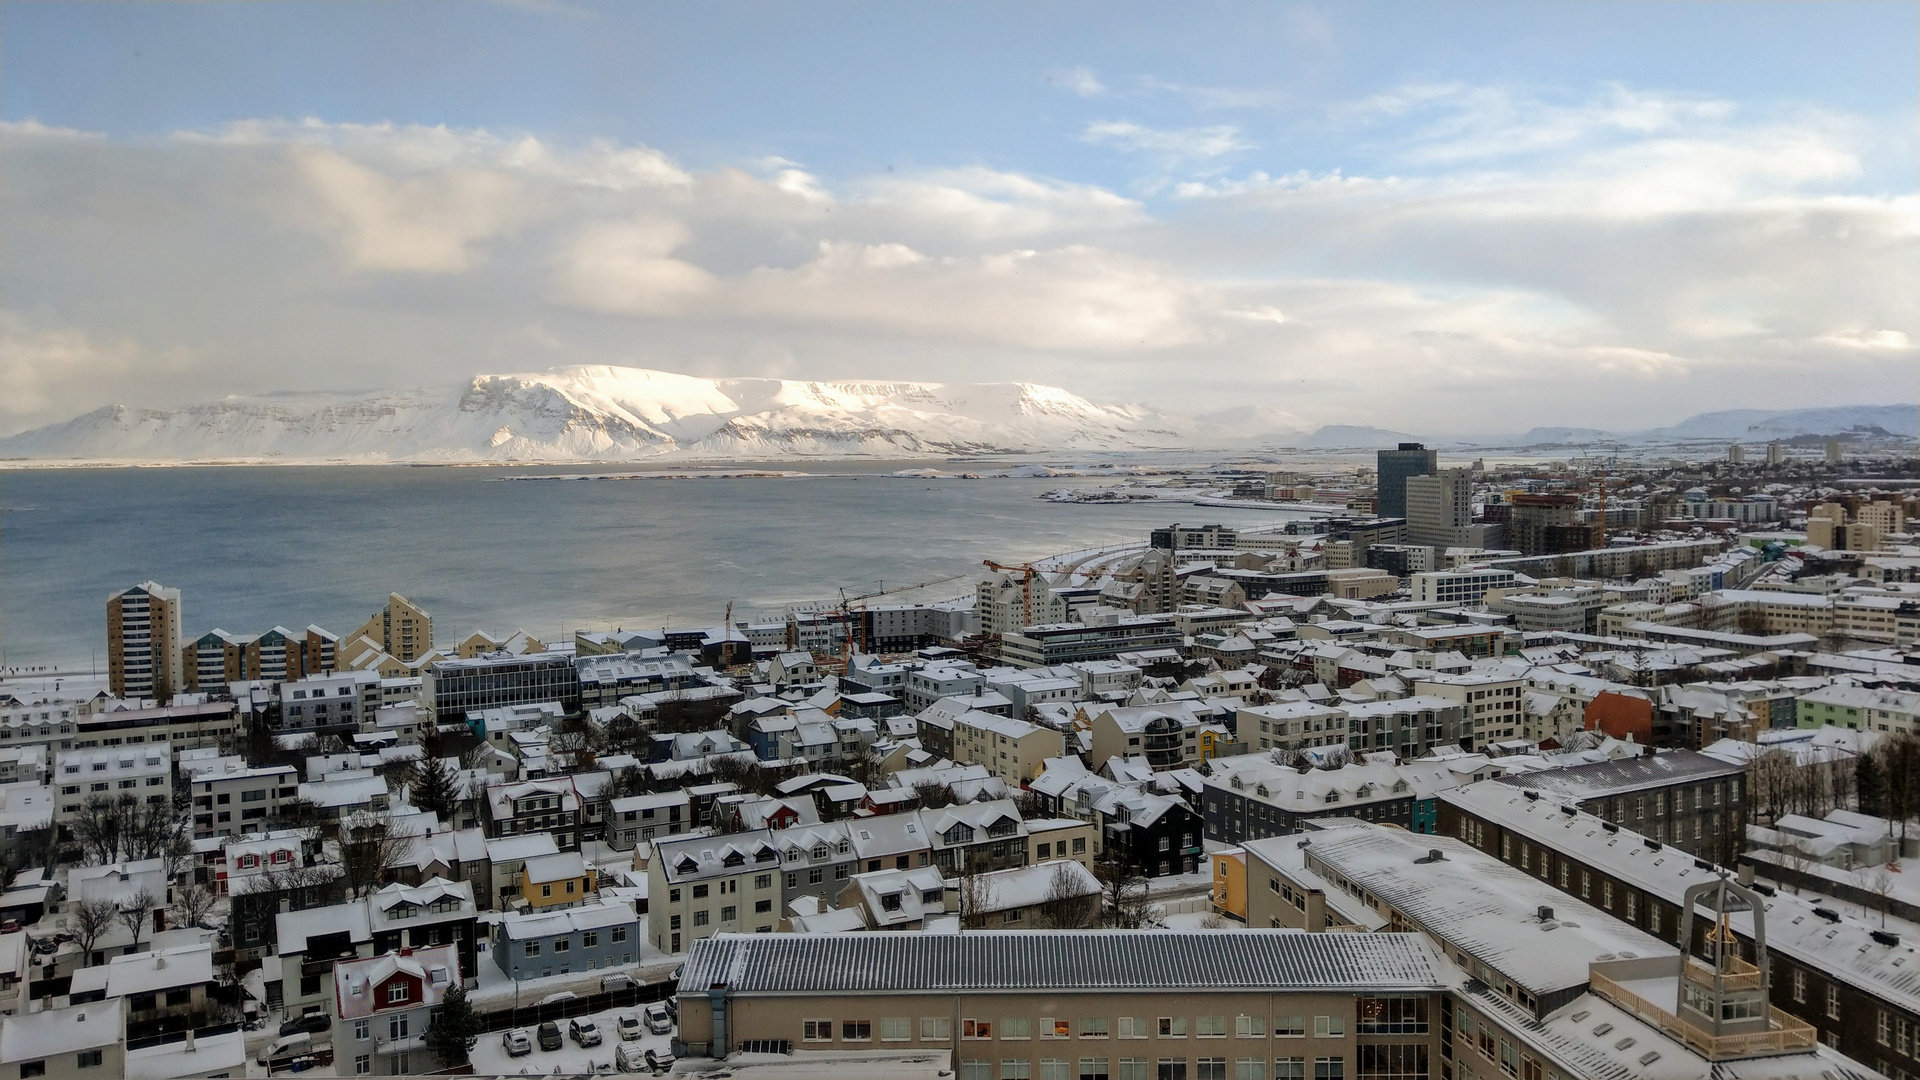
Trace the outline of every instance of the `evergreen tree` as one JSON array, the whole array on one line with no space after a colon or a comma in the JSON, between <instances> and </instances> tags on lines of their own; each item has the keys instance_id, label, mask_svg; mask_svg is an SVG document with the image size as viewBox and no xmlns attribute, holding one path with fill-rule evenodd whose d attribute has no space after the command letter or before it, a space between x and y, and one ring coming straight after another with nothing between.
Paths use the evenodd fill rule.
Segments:
<instances>
[{"instance_id":1,"label":"evergreen tree","mask_svg":"<svg viewBox=\"0 0 1920 1080\"><path fill-rule=\"evenodd\" d=\"M410 797L413 805L438 816L450 824L458 794L458 777L444 760L429 757L421 760L415 768L410 787Z\"/></svg>"},{"instance_id":2,"label":"evergreen tree","mask_svg":"<svg viewBox=\"0 0 1920 1080\"><path fill-rule=\"evenodd\" d=\"M1859 755L1855 765L1855 781L1859 812L1870 815L1883 816L1886 792L1886 786L1877 755L1869 752Z\"/></svg>"},{"instance_id":3,"label":"evergreen tree","mask_svg":"<svg viewBox=\"0 0 1920 1080\"><path fill-rule=\"evenodd\" d=\"M439 1008L431 1020L423 1041L443 1068L454 1068L467 1064L469 1053L477 1042L481 1024L462 987L455 985L448 989Z\"/></svg>"}]
</instances>

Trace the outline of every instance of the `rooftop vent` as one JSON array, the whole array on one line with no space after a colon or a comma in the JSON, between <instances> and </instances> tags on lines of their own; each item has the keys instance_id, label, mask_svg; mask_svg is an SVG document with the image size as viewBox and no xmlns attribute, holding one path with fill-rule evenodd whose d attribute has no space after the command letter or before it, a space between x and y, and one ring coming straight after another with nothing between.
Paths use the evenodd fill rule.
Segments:
<instances>
[{"instance_id":1,"label":"rooftop vent","mask_svg":"<svg viewBox=\"0 0 1920 1080\"><path fill-rule=\"evenodd\" d=\"M1619 830L1619 824L1609 821L1603 821L1600 826L1606 831L1616 834Z\"/></svg>"},{"instance_id":2,"label":"rooftop vent","mask_svg":"<svg viewBox=\"0 0 1920 1080\"><path fill-rule=\"evenodd\" d=\"M1439 849L1430 849L1427 855L1413 860L1417 864L1428 864L1446 861L1443 852Z\"/></svg>"},{"instance_id":3,"label":"rooftop vent","mask_svg":"<svg viewBox=\"0 0 1920 1080\"><path fill-rule=\"evenodd\" d=\"M1554 911L1553 907L1546 905L1542 905L1537 908L1536 914L1539 920L1543 922L1549 921L1554 919Z\"/></svg>"},{"instance_id":4,"label":"rooftop vent","mask_svg":"<svg viewBox=\"0 0 1920 1080\"><path fill-rule=\"evenodd\" d=\"M1531 801L1537 801L1540 797L1539 792L1532 790L1524 790L1524 796Z\"/></svg>"},{"instance_id":5,"label":"rooftop vent","mask_svg":"<svg viewBox=\"0 0 1920 1080\"><path fill-rule=\"evenodd\" d=\"M1776 895L1776 891L1773 886L1759 882L1754 882L1750 887L1756 892L1766 896L1772 896Z\"/></svg>"},{"instance_id":6,"label":"rooftop vent","mask_svg":"<svg viewBox=\"0 0 1920 1080\"><path fill-rule=\"evenodd\" d=\"M1575 806L1569 805L1562 807L1564 813L1570 816L1577 816L1578 812L1578 808Z\"/></svg>"},{"instance_id":7,"label":"rooftop vent","mask_svg":"<svg viewBox=\"0 0 1920 1080\"><path fill-rule=\"evenodd\" d=\"M1840 916L1838 912L1831 909L1816 906L1813 910L1813 914L1830 922L1836 923L1840 921Z\"/></svg>"},{"instance_id":8,"label":"rooftop vent","mask_svg":"<svg viewBox=\"0 0 1920 1080\"><path fill-rule=\"evenodd\" d=\"M1872 930L1869 935L1875 942L1889 946L1899 945L1899 938L1897 934L1883 930Z\"/></svg>"},{"instance_id":9,"label":"rooftop vent","mask_svg":"<svg viewBox=\"0 0 1920 1080\"><path fill-rule=\"evenodd\" d=\"M1696 868L1703 870L1713 870L1713 865L1704 860L1696 858L1693 861Z\"/></svg>"},{"instance_id":10,"label":"rooftop vent","mask_svg":"<svg viewBox=\"0 0 1920 1080\"><path fill-rule=\"evenodd\" d=\"M1651 850L1660 850L1662 846L1658 840L1649 837L1644 840L1646 847Z\"/></svg>"}]
</instances>

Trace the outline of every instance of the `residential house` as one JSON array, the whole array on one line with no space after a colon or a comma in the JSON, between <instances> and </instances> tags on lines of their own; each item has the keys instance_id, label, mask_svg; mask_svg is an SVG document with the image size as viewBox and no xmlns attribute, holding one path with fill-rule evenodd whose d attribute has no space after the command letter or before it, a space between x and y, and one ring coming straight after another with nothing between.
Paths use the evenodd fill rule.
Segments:
<instances>
[{"instance_id":1,"label":"residential house","mask_svg":"<svg viewBox=\"0 0 1920 1080\"><path fill-rule=\"evenodd\" d=\"M338 1075L416 1075L439 1067L424 1040L435 1011L450 988L462 982L457 950L451 945L423 949L403 948L393 953L340 963L333 969L330 1003L335 1022L331 1033Z\"/></svg>"},{"instance_id":2,"label":"residential house","mask_svg":"<svg viewBox=\"0 0 1920 1080\"><path fill-rule=\"evenodd\" d=\"M630 965L638 959L643 928L632 906L624 901L605 899L573 908L504 915L494 935L492 961L507 977L516 981L572 972L602 970Z\"/></svg>"}]
</instances>

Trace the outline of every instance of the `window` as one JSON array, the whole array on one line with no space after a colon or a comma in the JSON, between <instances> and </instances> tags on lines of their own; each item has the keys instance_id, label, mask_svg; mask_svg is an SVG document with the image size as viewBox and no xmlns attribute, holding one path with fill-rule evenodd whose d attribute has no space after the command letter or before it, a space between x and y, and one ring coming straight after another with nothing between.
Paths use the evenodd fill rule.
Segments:
<instances>
[{"instance_id":1,"label":"window","mask_svg":"<svg viewBox=\"0 0 1920 1080\"><path fill-rule=\"evenodd\" d=\"M1039 1036L1043 1039L1066 1039L1071 1036L1070 1021L1065 1018L1041 1018Z\"/></svg>"},{"instance_id":2,"label":"window","mask_svg":"<svg viewBox=\"0 0 1920 1080\"><path fill-rule=\"evenodd\" d=\"M990 1062L983 1060L966 1060L961 1063L959 1071L960 1080L992 1080L992 1070Z\"/></svg>"},{"instance_id":3,"label":"window","mask_svg":"<svg viewBox=\"0 0 1920 1080\"><path fill-rule=\"evenodd\" d=\"M20 1066L20 1076L25 1080L26 1078L43 1077L46 1071L44 1059L36 1061L22 1062Z\"/></svg>"},{"instance_id":4,"label":"window","mask_svg":"<svg viewBox=\"0 0 1920 1080\"><path fill-rule=\"evenodd\" d=\"M1265 1017L1241 1015L1236 1017L1235 1024L1235 1035L1239 1038L1264 1038L1266 1034Z\"/></svg>"},{"instance_id":5,"label":"window","mask_svg":"<svg viewBox=\"0 0 1920 1080\"><path fill-rule=\"evenodd\" d=\"M1287 1038L1305 1038L1304 1018L1300 1016L1287 1016L1275 1018L1274 1033L1276 1037Z\"/></svg>"},{"instance_id":6,"label":"window","mask_svg":"<svg viewBox=\"0 0 1920 1080\"><path fill-rule=\"evenodd\" d=\"M364 1041L370 1037L370 1022L365 1019L355 1021L353 1038L357 1041Z\"/></svg>"},{"instance_id":7,"label":"window","mask_svg":"<svg viewBox=\"0 0 1920 1080\"><path fill-rule=\"evenodd\" d=\"M1882 1046L1891 1046L1891 1018L1885 1010L1877 1010L1876 1029L1876 1042Z\"/></svg>"},{"instance_id":8,"label":"window","mask_svg":"<svg viewBox=\"0 0 1920 1080\"><path fill-rule=\"evenodd\" d=\"M1031 1080L1031 1063L1025 1060L1008 1059L1002 1061L1000 1074L1001 1080Z\"/></svg>"},{"instance_id":9,"label":"window","mask_svg":"<svg viewBox=\"0 0 1920 1080\"><path fill-rule=\"evenodd\" d=\"M1163 1058L1158 1060L1155 1076L1155 1080L1187 1080L1187 1063L1185 1059L1171 1059Z\"/></svg>"},{"instance_id":10,"label":"window","mask_svg":"<svg viewBox=\"0 0 1920 1080\"><path fill-rule=\"evenodd\" d=\"M1227 1080L1227 1059L1217 1057L1215 1058L1201 1058L1196 1061L1195 1080Z\"/></svg>"},{"instance_id":11,"label":"window","mask_svg":"<svg viewBox=\"0 0 1920 1080\"><path fill-rule=\"evenodd\" d=\"M1065 1059L1042 1058L1040 1062L1040 1080L1072 1080L1069 1061Z\"/></svg>"},{"instance_id":12,"label":"window","mask_svg":"<svg viewBox=\"0 0 1920 1080\"><path fill-rule=\"evenodd\" d=\"M1265 1069L1265 1059L1257 1058L1241 1058L1236 1060L1235 1065L1234 1080L1267 1080Z\"/></svg>"},{"instance_id":13,"label":"window","mask_svg":"<svg viewBox=\"0 0 1920 1080\"><path fill-rule=\"evenodd\" d=\"M611 930L610 937L610 942L615 944L627 942L627 927L615 927Z\"/></svg>"},{"instance_id":14,"label":"window","mask_svg":"<svg viewBox=\"0 0 1920 1080\"><path fill-rule=\"evenodd\" d=\"M1314 1080L1344 1080L1345 1076L1344 1067L1344 1058L1336 1057L1315 1058L1314 1075Z\"/></svg>"},{"instance_id":15,"label":"window","mask_svg":"<svg viewBox=\"0 0 1920 1080\"><path fill-rule=\"evenodd\" d=\"M707 898L711 887L707 884L698 884L692 887L692 898L697 899Z\"/></svg>"},{"instance_id":16,"label":"window","mask_svg":"<svg viewBox=\"0 0 1920 1080\"><path fill-rule=\"evenodd\" d=\"M583 948L590 948L597 947L598 941L598 935L597 931L585 931L582 935L582 942Z\"/></svg>"},{"instance_id":17,"label":"window","mask_svg":"<svg viewBox=\"0 0 1920 1080\"><path fill-rule=\"evenodd\" d=\"M1163 1038L1184 1038L1186 1034L1186 1019L1182 1017L1163 1017L1158 1019L1158 1035Z\"/></svg>"},{"instance_id":18,"label":"window","mask_svg":"<svg viewBox=\"0 0 1920 1080\"><path fill-rule=\"evenodd\" d=\"M962 1024L962 1038L984 1040L993 1038L993 1024L991 1020L977 1019L963 1019Z\"/></svg>"},{"instance_id":19,"label":"window","mask_svg":"<svg viewBox=\"0 0 1920 1080\"><path fill-rule=\"evenodd\" d=\"M1427 1001L1422 998L1361 998L1357 1004L1359 1034L1425 1034L1429 1031Z\"/></svg>"},{"instance_id":20,"label":"window","mask_svg":"<svg viewBox=\"0 0 1920 1080\"><path fill-rule=\"evenodd\" d=\"M1428 1046L1418 1044L1390 1044L1358 1047L1358 1075L1374 1080L1414 1080L1429 1076ZM1540 1064L1529 1057L1523 1060L1522 1075L1529 1080L1540 1080Z\"/></svg>"},{"instance_id":21,"label":"window","mask_svg":"<svg viewBox=\"0 0 1920 1080\"><path fill-rule=\"evenodd\" d=\"M1149 1080L1150 1060L1143 1058L1121 1058L1118 1063L1118 1080Z\"/></svg>"},{"instance_id":22,"label":"window","mask_svg":"<svg viewBox=\"0 0 1920 1080\"><path fill-rule=\"evenodd\" d=\"M78 1052L76 1064L78 1068L83 1069L101 1066L103 1059L102 1051L97 1049Z\"/></svg>"},{"instance_id":23,"label":"window","mask_svg":"<svg viewBox=\"0 0 1920 1080\"><path fill-rule=\"evenodd\" d=\"M1079 1037L1083 1039L1104 1039L1109 1037L1109 1026L1107 1018L1094 1018L1084 1017L1079 1019L1078 1026Z\"/></svg>"},{"instance_id":24,"label":"window","mask_svg":"<svg viewBox=\"0 0 1920 1080\"><path fill-rule=\"evenodd\" d=\"M710 911L704 910L694 912L694 926L705 926L709 924L711 915Z\"/></svg>"},{"instance_id":25,"label":"window","mask_svg":"<svg viewBox=\"0 0 1920 1080\"><path fill-rule=\"evenodd\" d=\"M920 1022L921 1030L920 1041L944 1041L951 1038L951 1017L940 1017L922 1017Z\"/></svg>"},{"instance_id":26,"label":"window","mask_svg":"<svg viewBox=\"0 0 1920 1080\"><path fill-rule=\"evenodd\" d=\"M755 907L754 909L756 913L770 913L772 910L772 901L768 899L763 899L755 902Z\"/></svg>"},{"instance_id":27,"label":"window","mask_svg":"<svg viewBox=\"0 0 1920 1080\"><path fill-rule=\"evenodd\" d=\"M410 1033L409 1015L403 1013L390 1018L389 1029L390 1039L397 1041L408 1037Z\"/></svg>"},{"instance_id":28,"label":"window","mask_svg":"<svg viewBox=\"0 0 1920 1080\"><path fill-rule=\"evenodd\" d=\"M721 913L721 920L724 922L732 922L737 920L737 907L733 905L729 905L722 908Z\"/></svg>"},{"instance_id":29,"label":"window","mask_svg":"<svg viewBox=\"0 0 1920 1080\"><path fill-rule=\"evenodd\" d=\"M1277 1058L1274 1063L1274 1080L1305 1080L1306 1074L1306 1063L1304 1058Z\"/></svg>"},{"instance_id":30,"label":"window","mask_svg":"<svg viewBox=\"0 0 1920 1080\"><path fill-rule=\"evenodd\" d=\"M1804 969L1796 968L1792 970L1792 999L1798 1003L1805 1003L1807 999L1807 986L1806 973Z\"/></svg>"},{"instance_id":31,"label":"window","mask_svg":"<svg viewBox=\"0 0 1920 1080\"><path fill-rule=\"evenodd\" d=\"M404 983L387 987L387 998L388 1004L404 1002L408 999L409 989Z\"/></svg>"},{"instance_id":32,"label":"window","mask_svg":"<svg viewBox=\"0 0 1920 1080\"><path fill-rule=\"evenodd\" d=\"M1826 1015L1833 1019L1841 1019L1841 1006L1839 993L1836 985L1829 983L1826 994Z\"/></svg>"},{"instance_id":33,"label":"window","mask_svg":"<svg viewBox=\"0 0 1920 1080\"><path fill-rule=\"evenodd\" d=\"M1000 1039L1005 1040L1024 1040L1030 1038L1030 1021L1024 1017L1017 1018L1003 1018L1000 1022Z\"/></svg>"},{"instance_id":34,"label":"window","mask_svg":"<svg viewBox=\"0 0 1920 1080\"><path fill-rule=\"evenodd\" d=\"M882 1018L881 1025L881 1035L882 1041L910 1041L912 1037L910 1018L902 1017Z\"/></svg>"},{"instance_id":35,"label":"window","mask_svg":"<svg viewBox=\"0 0 1920 1080\"><path fill-rule=\"evenodd\" d=\"M871 1041L871 1022L866 1020L848 1020L842 1022L842 1041L861 1042Z\"/></svg>"},{"instance_id":36,"label":"window","mask_svg":"<svg viewBox=\"0 0 1920 1080\"><path fill-rule=\"evenodd\" d=\"M763 890L771 888L772 874L760 874L755 877L753 887L757 890Z\"/></svg>"},{"instance_id":37,"label":"window","mask_svg":"<svg viewBox=\"0 0 1920 1080\"><path fill-rule=\"evenodd\" d=\"M803 1021L803 1041L810 1042L832 1042L833 1024L832 1019L811 1019Z\"/></svg>"},{"instance_id":38,"label":"window","mask_svg":"<svg viewBox=\"0 0 1920 1080\"><path fill-rule=\"evenodd\" d=\"M371 1055L358 1055L355 1059L354 1070L356 1075L366 1075L371 1073Z\"/></svg>"},{"instance_id":39,"label":"window","mask_svg":"<svg viewBox=\"0 0 1920 1080\"><path fill-rule=\"evenodd\" d=\"M541 888L542 892L541 894L543 898L549 898L553 895L551 884L542 884Z\"/></svg>"},{"instance_id":40,"label":"window","mask_svg":"<svg viewBox=\"0 0 1920 1080\"><path fill-rule=\"evenodd\" d=\"M1124 1039L1143 1039L1149 1037L1149 1027L1145 1018L1124 1016L1118 1019L1117 1037Z\"/></svg>"},{"instance_id":41,"label":"window","mask_svg":"<svg viewBox=\"0 0 1920 1080\"><path fill-rule=\"evenodd\" d=\"M1078 1080L1110 1080L1109 1063L1108 1059L1102 1058L1083 1058L1079 1058Z\"/></svg>"}]
</instances>

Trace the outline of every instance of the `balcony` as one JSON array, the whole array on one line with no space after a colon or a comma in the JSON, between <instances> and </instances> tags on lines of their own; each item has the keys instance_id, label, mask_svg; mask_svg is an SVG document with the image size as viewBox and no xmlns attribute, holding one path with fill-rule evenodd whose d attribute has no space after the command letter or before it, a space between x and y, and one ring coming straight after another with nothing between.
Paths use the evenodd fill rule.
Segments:
<instances>
[{"instance_id":1,"label":"balcony","mask_svg":"<svg viewBox=\"0 0 1920 1080\"><path fill-rule=\"evenodd\" d=\"M1766 1031L1716 1036L1684 1022L1671 1011L1635 993L1597 970L1591 970L1590 985L1595 993L1626 1010L1713 1061L1799 1052L1812 1048L1817 1043L1817 1032L1812 1026L1792 1016L1773 1011Z\"/></svg>"}]
</instances>

